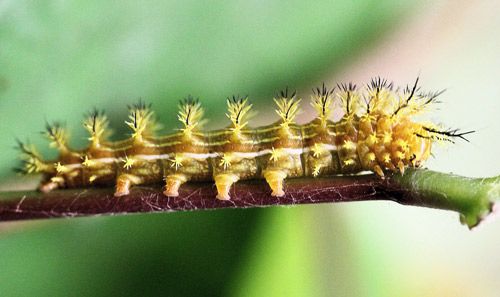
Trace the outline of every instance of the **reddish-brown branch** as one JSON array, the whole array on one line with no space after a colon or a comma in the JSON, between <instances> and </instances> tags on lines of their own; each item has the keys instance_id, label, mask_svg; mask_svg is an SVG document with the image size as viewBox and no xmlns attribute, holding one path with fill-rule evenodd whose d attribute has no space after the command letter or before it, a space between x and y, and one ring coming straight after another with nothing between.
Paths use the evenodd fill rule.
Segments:
<instances>
[{"instance_id":1,"label":"reddish-brown branch","mask_svg":"<svg viewBox=\"0 0 500 297\"><path fill-rule=\"evenodd\" d=\"M113 197L113 188L99 188L63 190L57 190L46 194L35 192L9 192L0 194L0 221L41 218L68 217L108 214L109 215L140 212L162 212L204 209L260 207L276 205L290 205L314 203L361 201L366 200L392 200L406 204L412 204L410 197L405 191L391 186L372 175L364 176L305 179L292 179L287 181L286 188L286 195L280 198L271 196L269 188L264 181L249 181L237 183L231 190L231 201L222 201L215 199L216 190L212 183L190 183L183 186L179 198L168 198L163 195L160 186L142 187L135 187L129 195L119 198Z\"/></svg>"},{"instance_id":2,"label":"reddish-brown branch","mask_svg":"<svg viewBox=\"0 0 500 297\"><path fill-rule=\"evenodd\" d=\"M130 194L119 198L113 196L114 188L95 188L64 190L58 190L45 194L34 192L14 192L0 193L0 221L58 217L69 217L105 214L109 215L142 212L162 212L204 209L262 207L276 205L290 205L335 202L347 202L369 200L390 200L403 204L451 210L460 213L462 222L473 228L492 212L493 207L500 199L500 176L488 178L469 178L422 169L407 169L404 175L395 174L383 180L374 175L349 176L314 178L300 178L287 180L284 197L272 197L269 188L264 180L238 182L232 188L230 194L232 198L228 201L215 200L216 190L213 183L189 183L182 186L179 198L168 198L164 196L160 186L134 187Z\"/></svg>"},{"instance_id":3,"label":"reddish-brown branch","mask_svg":"<svg viewBox=\"0 0 500 297\"><path fill-rule=\"evenodd\" d=\"M130 195L118 198L114 197L112 188L101 188L58 190L46 194L35 192L12 192L0 193L0 221L42 218L69 217L107 214L108 215L141 212L165 212L204 209L261 207L276 205L290 205L316 203L361 201L366 200L391 200L404 204L420 204L414 199L405 190L392 186L373 175L366 176L340 177L309 179L292 179L287 181L286 188L286 195L282 197L271 197L269 188L264 181L253 181L239 182L231 189L231 201L222 201L215 199L216 192L215 185L208 183L190 183L182 186L179 198L169 198L164 196L160 186L136 187L131 191Z\"/></svg>"}]
</instances>

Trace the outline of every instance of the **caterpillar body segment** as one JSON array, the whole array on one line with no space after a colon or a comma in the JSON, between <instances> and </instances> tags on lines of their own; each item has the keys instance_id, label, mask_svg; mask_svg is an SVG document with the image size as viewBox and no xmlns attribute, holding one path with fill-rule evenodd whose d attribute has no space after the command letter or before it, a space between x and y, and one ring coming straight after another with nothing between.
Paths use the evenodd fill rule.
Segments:
<instances>
[{"instance_id":1,"label":"caterpillar body segment","mask_svg":"<svg viewBox=\"0 0 500 297\"><path fill-rule=\"evenodd\" d=\"M251 105L246 97L233 96L227 99L228 107L228 113L226 114L231 123L228 128L213 133L209 133L209 142L212 152L216 152L215 156L211 159L212 173L218 193L216 197L221 200L226 200L230 199L229 191L232 185L241 179L250 179L258 177L258 169L256 156L259 151L259 145L258 136L255 130L247 129L248 121L250 115Z\"/></svg>"},{"instance_id":2,"label":"caterpillar body segment","mask_svg":"<svg viewBox=\"0 0 500 297\"><path fill-rule=\"evenodd\" d=\"M401 89L394 90L392 84L383 79L374 79L365 88L359 89L353 84L342 84L330 89L323 86L312 91L311 102L318 116L310 122L302 125L295 123L296 116L300 111L300 98L287 89L276 95L274 99L279 120L273 124L253 129L248 126L253 109L247 97L234 96L227 99L229 124L226 128L214 131L203 131L203 110L198 99L188 97L180 102L178 116L181 126L176 132L163 136L156 135L157 124L151 107L141 102L130 107L129 119L125 122L131 129L131 136L123 141L112 142L108 140L108 122L104 113L97 111L90 113L84 121L84 127L89 133L89 145L85 150L73 151L67 146L67 132L59 125L48 125L45 134L59 153L59 159L50 162L44 161L34 148L19 142L23 165L18 171L25 173L41 173L44 177L38 189L45 192L59 188L90 187L100 185L116 185L115 197L128 195L133 186L162 182L165 186L164 195L170 197L177 197L184 183L196 181L215 181L218 199L228 200L234 184L241 180L254 179L265 179L273 196L286 196L285 179L301 176L313 177L346 174L356 174L362 171L371 171L382 177L389 172L403 172L408 167L418 167L430 156L432 144L438 141L452 141L473 131L460 133L456 130L443 130L433 124L416 122L412 116L422 113L440 93L421 93L417 85L418 78L414 85ZM345 114L337 123L329 119L334 108L340 108Z\"/></svg>"},{"instance_id":3,"label":"caterpillar body segment","mask_svg":"<svg viewBox=\"0 0 500 297\"><path fill-rule=\"evenodd\" d=\"M303 169L301 157L303 150L303 143L302 126L295 124L295 116L300 112L299 105L300 99L296 98L296 91L289 95L288 88L278 94L274 99L278 107L276 112L281 119L274 125L278 129L270 130L262 142L262 147L271 151L270 155L262 159L263 166L263 170L262 174L272 191L271 196L283 197L285 194L283 187L285 178L290 177L303 176ZM265 139L271 139L272 141L265 141Z\"/></svg>"}]
</instances>

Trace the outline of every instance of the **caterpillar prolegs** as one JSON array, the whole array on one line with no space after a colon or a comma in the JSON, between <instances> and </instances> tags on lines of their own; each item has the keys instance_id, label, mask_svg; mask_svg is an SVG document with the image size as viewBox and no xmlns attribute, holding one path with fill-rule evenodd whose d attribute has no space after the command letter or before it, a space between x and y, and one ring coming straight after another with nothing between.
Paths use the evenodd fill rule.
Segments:
<instances>
[{"instance_id":1,"label":"caterpillar prolegs","mask_svg":"<svg viewBox=\"0 0 500 297\"><path fill-rule=\"evenodd\" d=\"M464 139L464 135L473 131L460 133L456 130L443 130L433 123L415 121L414 117L427 109L442 92L430 93L421 92L418 86L418 77L415 83L405 88L396 88L385 80L378 78L361 88L351 83L328 88L324 85L312 90L311 103L317 113L317 117L309 123L301 125L295 122L301 100L295 93L285 90L277 94L274 99L279 120L273 124L253 129L248 126L252 106L247 97L234 96L227 99L229 126L224 129L206 132L202 130L203 110L199 101L190 96L179 103L178 118L182 125L178 132L163 136L156 136L157 125L151 106L140 102L129 107L129 118L126 123L132 131L131 136L125 140L114 142L108 140L108 120L104 113L96 110L88 114L83 125L90 135L88 148L76 151L69 148L65 129L58 124L48 125L44 133L59 152L59 158L54 161L44 161L33 146L19 142L23 164L18 170L23 173L42 173L44 177L38 189L44 192L59 188L90 187L96 185L116 185L115 197L128 195L132 186L165 181L165 196L176 197L182 184L191 181L214 181L217 189L217 198L223 200L230 199L230 187L240 180L265 178L273 196L284 196L284 179L302 176L311 177L358 173L362 171L371 171L382 177L389 172L403 172L408 167L418 167L430 156L432 144L437 141L452 141L456 137ZM343 116L337 123L330 119L334 108L342 108Z\"/></svg>"}]
</instances>

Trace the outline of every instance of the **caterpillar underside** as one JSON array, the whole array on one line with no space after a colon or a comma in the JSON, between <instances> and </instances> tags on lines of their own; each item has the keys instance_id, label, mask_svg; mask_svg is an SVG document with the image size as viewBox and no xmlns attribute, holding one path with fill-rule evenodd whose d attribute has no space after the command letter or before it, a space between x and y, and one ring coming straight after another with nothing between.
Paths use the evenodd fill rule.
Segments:
<instances>
[{"instance_id":1,"label":"caterpillar underside","mask_svg":"<svg viewBox=\"0 0 500 297\"><path fill-rule=\"evenodd\" d=\"M107 141L108 121L105 115L97 110L90 113L83 123L90 135L88 148L80 151L71 150L67 144L66 131L59 125L48 125L45 133L59 153L58 160L49 162L43 160L33 147L19 142L22 153L23 166L18 170L24 173L43 173L43 179L38 189L44 192L59 188L88 187L96 185L116 185L115 197L127 195L131 186L165 181L165 196L176 197L182 184L191 181L215 181L218 199L229 200L230 187L239 180L265 178L274 196L284 196L284 182L286 178L305 176L311 177L358 173L362 171L371 171L382 177L388 172L403 172L408 167L418 167L430 156L432 143L436 141L450 141L471 132L459 133L455 130L442 130L431 123L416 122L413 117L425 111L440 93L422 93L416 83L403 89L394 89L391 82L377 78L359 91L354 84L342 84L330 89L324 86L314 89L311 102L318 115L316 119L302 126L295 122L300 100L294 92L283 91L275 96L279 121L271 125L255 129L247 128L251 105L247 98L234 96L227 99L230 126L224 129L208 132L202 132L203 111L199 101L189 97L180 102L178 117L183 127L176 133L164 136L155 136L156 125L152 108L141 102L129 107L130 113L127 123L133 134L126 140L115 142ZM337 123L330 120L332 111L336 107L341 108L345 114Z\"/></svg>"}]
</instances>

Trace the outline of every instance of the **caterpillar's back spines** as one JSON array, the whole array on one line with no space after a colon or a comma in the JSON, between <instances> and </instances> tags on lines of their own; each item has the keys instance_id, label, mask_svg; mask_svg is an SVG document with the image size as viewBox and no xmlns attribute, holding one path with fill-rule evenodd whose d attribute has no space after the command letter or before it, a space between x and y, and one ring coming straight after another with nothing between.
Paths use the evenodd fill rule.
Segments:
<instances>
[{"instance_id":1,"label":"caterpillar's back spines","mask_svg":"<svg viewBox=\"0 0 500 297\"><path fill-rule=\"evenodd\" d=\"M357 85L351 82L347 83L336 84L339 90L338 97L345 114L344 116L346 119L350 119L359 112L359 106L360 100L359 93L357 89Z\"/></svg>"},{"instance_id":2,"label":"caterpillar's back spines","mask_svg":"<svg viewBox=\"0 0 500 297\"><path fill-rule=\"evenodd\" d=\"M284 129L288 129L289 125L294 123L297 115L300 111L299 102L300 104L301 99L296 97L296 91L289 91L287 86L286 88L278 93L274 98L274 100L277 106L276 112L281 120L281 125Z\"/></svg>"},{"instance_id":3,"label":"caterpillar's back spines","mask_svg":"<svg viewBox=\"0 0 500 297\"><path fill-rule=\"evenodd\" d=\"M229 119L231 123L230 129L233 134L233 140L241 140L242 136L242 130L247 127L249 119L255 114L252 111L252 105L249 101L248 96L233 95L232 97L227 97L226 99L228 111L226 115Z\"/></svg>"},{"instance_id":4,"label":"caterpillar's back spines","mask_svg":"<svg viewBox=\"0 0 500 297\"><path fill-rule=\"evenodd\" d=\"M333 108L333 98L335 87L331 88L327 88L323 82L322 86L315 89L313 89L313 94L311 97L311 104L316 111L317 112L317 116L321 124L321 126L324 130L326 128Z\"/></svg>"},{"instance_id":5,"label":"caterpillar's back spines","mask_svg":"<svg viewBox=\"0 0 500 297\"><path fill-rule=\"evenodd\" d=\"M90 147L98 147L107 142L109 137L111 133L111 129L109 129L109 121L103 110L99 110L96 108L86 114L83 122L83 126L89 134L89 139L88 137Z\"/></svg>"},{"instance_id":6,"label":"caterpillar's back spines","mask_svg":"<svg viewBox=\"0 0 500 297\"><path fill-rule=\"evenodd\" d=\"M326 87L325 83L323 82L321 86L322 87L317 87L312 89L313 95L317 97L323 97L332 96L335 90L335 87L330 88Z\"/></svg>"},{"instance_id":7,"label":"caterpillar's back spines","mask_svg":"<svg viewBox=\"0 0 500 297\"><path fill-rule=\"evenodd\" d=\"M282 90L278 92L275 96L275 98L292 98L296 97L297 92L295 91L297 90L289 90L289 87L287 86Z\"/></svg>"},{"instance_id":8,"label":"caterpillar's back spines","mask_svg":"<svg viewBox=\"0 0 500 297\"><path fill-rule=\"evenodd\" d=\"M448 142L455 143L454 138L459 138L469 143L469 140L463 136L476 132L473 130L462 132L458 129L449 129L441 130L435 127L427 126L422 126L423 131L427 132L426 136L421 133L416 133L416 136L419 137L429 139L435 141L444 141Z\"/></svg>"},{"instance_id":9,"label":"caterpillar's back spines","mask_svg":"<svg viewBox=\"0 0 500 297\"><path fill-rule=\"evenodd\" d=\"M108 142L109 122L104 112L95 109L86 115L83 125L89 134L89 147L80 151L73 151L68 146L68 134L62 124L47 124L45 134L52 146L58 149L60 157L53 161L44 161L32 146L18 141L18 148L21 152L22 166L15 170L21 173L42 173L46 176L40 190L49 190L60 187L91 186L97 184L116 184L116 196L127 195L131 186L165 180L166 184L165 196L177 196L182 184L189 181L215 180L219 199L229 199L231 185L241 179L264 178L272 188L272 195L279 196L284 195L284 179L291 177L357 173L362 170L370 170L382 176L389 171L404 171L406 167L419 166L429 157L432 143L445 141L452 142L458 138L468 141L465 136L474 131L461 132L455 129L445 129L431 123L415 121L414 116L426 111L442 92L421 92L418 79L404 88L394 88L393 82L377 77L364 86L348 83L338 84L332 88L322 85L312 90L311 103L317 115L315 119L305 125L296 123L301 101L296 92L286 88L274 95L278 120L273 124L253 129L249 127L249 121L253 113L253 108L247 96L232 96L227 98L227 113L230 125L220 130L208 132L202 130L204 110L198 98L188 96L179 102L177 117L181 124L177 132L164 136L155 135L158 125L151 105L141 100L137 103L129 106L129 113L126 124L133 132L125 141ZM335 123L331 118L336 107L343 112L341 119Z\"/></svg>"},{"instance_id":10,"label":"caterpillar's back spines","mask_svg":"<svg viewBox=\"0 0 500 297\"><path fill-rule=\"evenodd\" d=\"M420 92L419 97L424 99L424 103L422 104L427 105L432 103L434 104L441 103L441 101L438 101L437 98L438 97L443 94L446 90L447 89L442 89L444 90L434 91L424 92Z\"/></svg>"},{"instance_id":11,"label":"caterpillar's back spines","mask_svg":"<svg viewBox=\"0 0 500 297\"><path fill-rule=\"evenodd\" d=\"M420 111L426 103L424 101L423 105L421 102L419 106L418 103L413 104L417 98L417 92L418 92L420 88L418 85L419 78L417 77L416 81L412 87L408 86L404 89L403 94L400 96L397 108L393 112L392 116L397 116L398 113L403 110L407 108L407 109L411 109L412 108L414 110L409 110L410 113L416 113Z\"/></svg>"},{"instance_id":12,"label":"caterpillar's back spines","mask_svg":"<svg viewBox=\"0 0 500 297\"><path fill-rule=\"evenodd\" d=\"M68 151L67 143L68 139L68 134L66 129L62 123L58 122L50 123L46 122L45 126L45 130L40 133L45 136L49 141L50 146L56 148L61 154Z\"/></svg>"},{"instance_id":13,"label":"caterpillar's back spines","mask_svg":"<svg viewBox=\"0 0 500 297\"><path fill-rule=\"evenodd\" d=\"M200 130L200 129L204 122L203 117L204 111L199 100L199 98L195 98L190 95L180 101L179 105L178 120L183 124L183 128L181 128L182 133L183 132L185 139L189 140L193 136L192 132Z\"/></svg>"},{"instance_id":14,"label":"caterpillar's back spines","mask_svg":"<svg viewBox=\"0 0 500 297\"><path fill-rule=\"evenodd\" d=\"M133 139L135 143L142 143L145 137L149 137L154 136L155 132L161 127L156 121L155 117L154 112L151 108L152 106L151 104L147 104L141 99L137 103L128 106L129 112L129 120L125 122L132 130L131 138Z\"/></svg>"},{"instance_id":15,"label":"caterpillar's back spines","mask_svg":"<svg viewBox=\"0 0 500 297\"><path fill-rule=\"evenodd\" d=\"M391 90L392 92L394 84L386 79L379 76L380 77L372 78L370 82L367 87L368 87L369 92L378 93L379 93L383 90Z\"/></svg>"},{"instance_id":16,"label":"caterpillar's back spines","mask_svg":"<svg viewBox=\"0 0 500 297\"><path fill-rule=\"evenodd\" d=\"M16 139L16 145L14 148L20 151L21 155L24 156L35 157L39 157L39 154L37 153L35 148L28 144L24 142L17 138Z\"/></svg>"},{"instance_id":17,"label":"caterpillar's back spines","mask_svg":"<svg viewBox=\"0 0 500 297\"><path fill-rule=\"evenodd\" d=\"M15 148L20 151L20 158L22 163L20 167L15 167L14 170L18 173L25 174L40 173L44 173L49 174L54 172L53 166L44 162L34 146L27 143L25 143L18 139L16 139L17 145Z\"/></svg>"}]
</instances>

